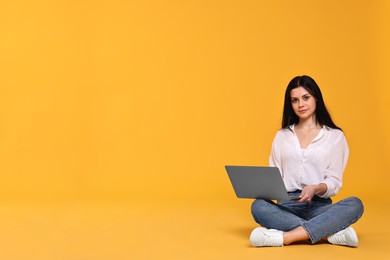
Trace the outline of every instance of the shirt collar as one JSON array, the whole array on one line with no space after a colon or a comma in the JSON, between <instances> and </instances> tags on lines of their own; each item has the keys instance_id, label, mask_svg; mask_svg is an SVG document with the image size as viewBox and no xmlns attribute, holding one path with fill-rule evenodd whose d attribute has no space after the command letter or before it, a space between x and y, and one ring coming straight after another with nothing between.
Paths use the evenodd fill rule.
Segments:
<instances>
[{"instance_id":1,"label":"shirt collar","mask_svg":"<svg viewBox=\"0 0 390 260\"><path fill-rule=\"evenodd\" d=\"M327 126L323 125L323 126L320 131L317 135L312 141L312 143L315 142L323 137L325 133L326 132L330 130L331 130L331 128ZM291 124L293 125L288 126L291 131L294 132L295 124Z\"/></svg>"}]
</instances>

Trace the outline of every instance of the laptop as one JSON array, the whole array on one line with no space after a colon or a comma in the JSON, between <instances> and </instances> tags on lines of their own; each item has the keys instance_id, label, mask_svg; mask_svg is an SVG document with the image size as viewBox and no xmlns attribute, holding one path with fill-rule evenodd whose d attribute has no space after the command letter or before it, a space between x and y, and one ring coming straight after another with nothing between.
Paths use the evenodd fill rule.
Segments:
<instances>
[{"instance_id":1,"label":"laptop","mask_svg":"<svg viewBox=\"0 0 390 260\"><path fill-rule=\"evenodd\" d=\"M263 199L276 200L280 201L299 200L299 196L295 196L289 195L287 191L278 168L276 167L248 166L224 166L227 172L237 197L240 198Z\"/></svg>"}]
</instances>

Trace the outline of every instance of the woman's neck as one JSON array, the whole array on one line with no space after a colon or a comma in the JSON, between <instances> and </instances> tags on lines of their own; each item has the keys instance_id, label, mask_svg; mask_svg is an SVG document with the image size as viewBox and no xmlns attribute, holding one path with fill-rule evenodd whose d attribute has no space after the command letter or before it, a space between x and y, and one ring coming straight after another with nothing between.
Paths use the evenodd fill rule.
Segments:
<instances>
[{"instance_id":1,"label":"woman's neck","mask_svg":"<svg viewBox=\"0 0 390 260\"><path fill-rule=\"evenodd\" d=\"M296 124L296 128L297 127L301 129L317 129L322 128L321 124L318 123L315 119L315 117L310 118L305 120L298 120L300 121Z\"/></svg>"}]
</instances>

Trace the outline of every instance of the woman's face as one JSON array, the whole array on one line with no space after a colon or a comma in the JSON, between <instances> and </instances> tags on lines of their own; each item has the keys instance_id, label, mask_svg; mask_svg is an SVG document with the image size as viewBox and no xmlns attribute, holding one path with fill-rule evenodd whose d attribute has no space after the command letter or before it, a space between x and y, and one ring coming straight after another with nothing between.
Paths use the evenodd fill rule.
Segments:
<instances>
[{"instance_id":1,"label":"woman's face","mask_svg":"<svg viewBox=\"0 0 390 260\"><path fill-rule=\"evenodd\" d=\"M298 87L291 90L290 93L292 107L295 113L299 118L301 120L303 120L311 118L315 115L316 105L316 100L305 88L301 87Z\"/></svg>"}]
</instances>

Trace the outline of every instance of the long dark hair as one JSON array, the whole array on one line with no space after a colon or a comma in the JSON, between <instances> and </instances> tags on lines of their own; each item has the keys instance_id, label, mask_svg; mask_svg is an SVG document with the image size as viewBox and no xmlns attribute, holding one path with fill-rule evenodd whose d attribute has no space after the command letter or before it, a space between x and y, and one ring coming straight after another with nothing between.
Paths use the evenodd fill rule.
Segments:
<instances>
[{"instance_id":1,"label":"long dark hair","mask_svg":"<svg viewBox=\"0 0 390 260\"><path fill-rule=\"evenodd\" d=\"M316 122L322 125L328 126L328 127L341 130L342 129L335 124L326 108L320 89L316 82L309 76L304 75L302 76L298 76L292 79L288 85L285 94L283 115L282 124L282 128L285 128L291 125L299 122L299 117L295 113L292 107L291 100L291 90L298 87L302 87L310 93L316 100L316 105L315 118Z\"/></svg>"}]
</instances>

